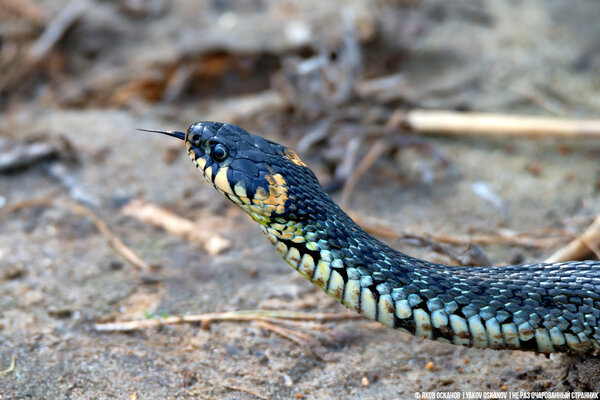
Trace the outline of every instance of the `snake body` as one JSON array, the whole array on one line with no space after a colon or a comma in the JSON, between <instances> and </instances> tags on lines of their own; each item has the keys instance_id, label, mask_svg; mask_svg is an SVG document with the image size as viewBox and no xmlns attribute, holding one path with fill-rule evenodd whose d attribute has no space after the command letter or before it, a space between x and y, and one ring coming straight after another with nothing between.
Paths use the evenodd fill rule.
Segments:
<instances>
[{"instance_id":1,"label":"snake body","mask_svg":"<svg viewBox=\"0 0 600 400\"><path fill-rule=\"evenodd\" d=\"M349 308L385 325L421 337L454 344L484 348L530 350L543 353L560 352L591 354L600 352L600 261L590 261L487 267L460 267L437 264L414 258L392 249L363 230L336 204L322 188L314 174L291 149L251 134L236 125L210 122L196 122L186 132L156 131L184 140L192 161L216 189L246 212L257 222L282 257L302 275Z\"/></svg>"}]
</instances>

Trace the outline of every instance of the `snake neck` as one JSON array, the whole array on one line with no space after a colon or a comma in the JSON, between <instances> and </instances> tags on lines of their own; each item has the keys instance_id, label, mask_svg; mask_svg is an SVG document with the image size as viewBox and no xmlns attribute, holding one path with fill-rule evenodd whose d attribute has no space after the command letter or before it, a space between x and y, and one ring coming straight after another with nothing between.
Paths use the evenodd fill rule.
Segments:
<instances>
[{"instance_id":1,"label":"snake neck","mask_svg":"<svg viewBox=\"0 0 600 400\"><path fill-rule=\"evenodd\" d=\"M600 352L600 262L578 262L497 267L459 267L436 264L417 259L392 249L363 230L325 194L314 201L319 210L304 207L304 214L295 220L280 218L263 225L263 231L285 261L306 278L349 308L384 324L424 338L462 345L484 348L530 350L547 353L559 351L577 353Z\"/></svg>"}]
</instances>

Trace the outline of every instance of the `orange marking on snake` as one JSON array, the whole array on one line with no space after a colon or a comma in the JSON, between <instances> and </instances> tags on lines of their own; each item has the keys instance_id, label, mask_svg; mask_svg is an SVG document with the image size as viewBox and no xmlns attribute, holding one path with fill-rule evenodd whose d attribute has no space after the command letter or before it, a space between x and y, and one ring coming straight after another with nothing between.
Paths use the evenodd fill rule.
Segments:
<instances>
[{"instance_id":1,"label":"orange marking on snake","mask_svg":"<svg viewBox=\"0 0 600 400\"><path fill-rule=\"evenodd\" d=\"M267 175L266 178L269 184L269 195L264 201L265 204L277 205L276 209L276 213L282 214L284 212L285 204L288 199L287 190L288 192L287 184L284 177L280 174L275 174L273 175Z\"/></svg>"},{"instance_id":2,"label":"orange marking on snake","mask_svg":"<svg viewBox=\"0 0 600 400\"><path fill-rule=\"evenodd\" d=\"M307 166L299 157L295 152L294 150L290 149L286 149L284 153L284 156L296 165L301 166L307 167Z\"/></svg>"}]
</instances>

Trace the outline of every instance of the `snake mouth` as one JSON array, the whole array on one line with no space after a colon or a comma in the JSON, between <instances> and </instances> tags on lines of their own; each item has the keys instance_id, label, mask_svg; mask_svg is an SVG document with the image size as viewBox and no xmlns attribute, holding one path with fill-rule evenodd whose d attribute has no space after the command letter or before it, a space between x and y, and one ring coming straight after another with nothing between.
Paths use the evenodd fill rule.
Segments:
<instances>
[{"instance_id":1,"label":"snake mouth","mask_svg":"<svg viewBox=\"0 0 600 400\"><path fill-rule=\"evenodd\" d=\"M182 140L185 140L186 136L186 133L178 131L167 131L157 130L145 129L137 128L137 130L141 131L154 133L158 133L172 137Z\"/></svg>"}]
</instances>

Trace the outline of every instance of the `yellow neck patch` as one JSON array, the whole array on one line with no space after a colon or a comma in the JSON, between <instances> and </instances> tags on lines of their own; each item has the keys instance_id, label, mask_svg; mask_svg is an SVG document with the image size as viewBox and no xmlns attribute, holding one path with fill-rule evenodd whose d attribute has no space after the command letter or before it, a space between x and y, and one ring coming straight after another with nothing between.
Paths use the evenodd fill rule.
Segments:
<instances>
[{"instance_id":1,"label":"yellow neck patch","mask_svg":"<svg viewBox=\"0 0 600 400\"><path fill-rule=\"evenodd\" d=\"M251 208L258 213L269 217L274 213L279 214L283 214L285 209L285 205L288 198L287 194L288 190L286 182L284 178L281 174L275 174L271 175L267 175L266 178L269 185L269 190L268 194L263 188L258 188L252 201L253 205Z\"/></svg>"}]
</instances>

